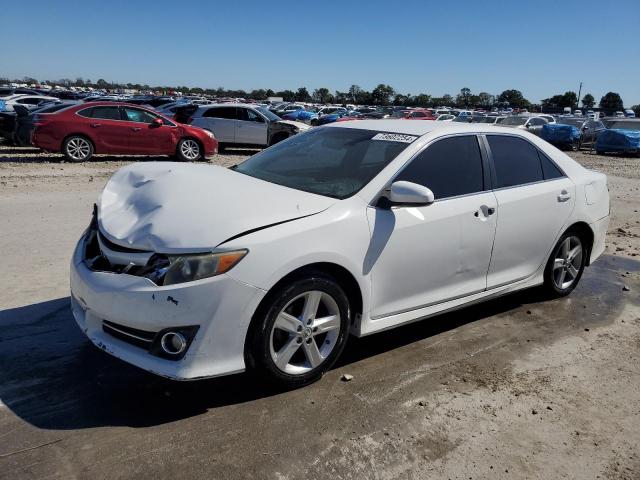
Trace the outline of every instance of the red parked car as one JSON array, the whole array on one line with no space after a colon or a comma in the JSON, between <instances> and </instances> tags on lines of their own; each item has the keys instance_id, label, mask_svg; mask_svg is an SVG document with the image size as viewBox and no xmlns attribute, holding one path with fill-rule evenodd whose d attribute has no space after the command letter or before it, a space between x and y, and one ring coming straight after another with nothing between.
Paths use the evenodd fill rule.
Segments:
<instances>
[{"instance_id":1,"label":"red parked car","mask_svg":"<svg viewBox=\"0 0 640 480\"><path fill-rule=\"evenodd\" d=\"M183 161L196 161L217 153L218 143L213 134L209 131L172 121L152 111L139 106L116 102L94 102L71 106L54 114L34 117L35 128L32 139L33 145L46 151L61 152L71 161L77 162L89 160L93 154L167 155L174 156Z\"/></svg>"},{"instance_id":2,"label":"red parked car","mask_svg":"<svg viewBox=\"0 0 640 480\"><path fill-rule=\"evenodd\" d=\"M431 110L425 109L417 109L406 112L404 119L411 120L433 120L437 119L433 115Z\"/></svg>"}]
</instances>

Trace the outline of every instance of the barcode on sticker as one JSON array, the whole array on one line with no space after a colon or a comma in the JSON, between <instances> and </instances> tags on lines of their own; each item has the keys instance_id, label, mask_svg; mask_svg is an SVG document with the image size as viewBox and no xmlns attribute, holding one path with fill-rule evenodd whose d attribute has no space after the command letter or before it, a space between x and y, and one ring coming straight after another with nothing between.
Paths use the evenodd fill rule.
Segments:
<instances>
[{"instance_id":1,"label":"barcode on sticker","mask_svg":"<svg viewBox=\"0 0 640 480\"><path fill-rule=\"evenodd\" d=\"M392 141L397 142L410 143L414 141L418 136L400 134L388 133L378 133L371 139L373 140Z\"/></svg>"}]
</instances>

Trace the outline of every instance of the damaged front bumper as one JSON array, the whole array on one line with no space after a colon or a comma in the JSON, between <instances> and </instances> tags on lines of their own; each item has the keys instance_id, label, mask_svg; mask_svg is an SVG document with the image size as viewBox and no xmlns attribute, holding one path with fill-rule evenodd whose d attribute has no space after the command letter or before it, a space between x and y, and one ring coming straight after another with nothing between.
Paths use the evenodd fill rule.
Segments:
<instances>
[{"instance_id":1,"label":"damaged front bumper","mask_svg":"<svg viewBox=\"0 0 640 480\"><path fill-rule=\"evenodd\" d=\"M168 286L158 286L147 278L130 274L90 270L83 259L85 236L76 246L71 265L71 307L75 319L81 329L93 343L103 350L129 363L156 374L178 380L194 379L236 373L244 370L244 342L251 318L265 292L260 289L231 278L225 274L201 280ZM196 331L185 353L178 359L163 358L153 351L158 342L158 333L168 329L181 330Z\"/></svg>"}]
</instances>

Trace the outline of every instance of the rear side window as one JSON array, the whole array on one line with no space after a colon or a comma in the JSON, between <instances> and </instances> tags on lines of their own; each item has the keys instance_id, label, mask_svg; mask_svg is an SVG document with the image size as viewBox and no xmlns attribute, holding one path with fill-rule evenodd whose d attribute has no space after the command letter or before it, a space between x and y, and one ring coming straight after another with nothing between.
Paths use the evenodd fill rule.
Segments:
<instances>
[{"instance_id":1,"label":"rear side window","mask_svg":"<svg viewBox=\"0 0 640 480\"><path fill-rule=\"evenodd\" d=\"M396 177L396 181L402 180L420 184L432 190L436 199L440 199L484 191L482 160L478 142L476 136L457 136L437 141L420 154Z\"/></svg>"},{"instance_id":2,"label":"rear side window","mask_svg":"<svg viewBox=\"0 0 640 480\"><path fill-rule=\"evenodd\" d=\"M564 177L563 173L546 155L539 151L538 153L542 167L544 179L547 180Z\"/></svg>"},{"instance_id":3,"label":"rear side window","mask_svg":"<svg viewBox=\"0 0 640 480\"><path fill-rule=\"evenodd\" d=\"M218 107L214 108L210 108L203 113L203 117L217 118L226 119L237 119L236 108L234 107Z\"/></svg>"},{"instance_id":4,"label":"rear side window","mask_svg":"<svg viewBox=\"0 0 640 480\"><path fill-rule=\"evenodd\" d=\"M497 180L496 188L510 187L544 180L540 159L538 156L538 150L532 145L526 141L519 138L507 136L488 135L487 137L494 162Z\"/></svg>"},{"instance_id":5,"label":"rear side window","mask_svg":"<svg viewBox=\"0 0 640 480\"><path fill-rule=\"evenodd\" d=\"M118 107L106 106L99 106L82 110L76 113L84 117L100 119L117 120L121 120L120 112Z\"/></svg>"}]
</instances>

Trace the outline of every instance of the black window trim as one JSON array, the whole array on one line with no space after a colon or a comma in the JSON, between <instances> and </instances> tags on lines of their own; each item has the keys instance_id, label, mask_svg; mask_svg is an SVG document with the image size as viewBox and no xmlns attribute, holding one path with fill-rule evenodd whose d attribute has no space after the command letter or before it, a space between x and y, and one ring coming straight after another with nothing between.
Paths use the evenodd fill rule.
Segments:
<instances>
[{"instance_id":1,"label":"black window trim","mask_svg":"<svg viewBox=\"0 0 640 480\"><path fill-rule=\"evenodd\" d=\"M491 165L487 151L481 141L479 133L467 132L458 132L437 137L425 145L407 160L397 171L370 203L369 206L377 208L380 197L387 196L390 189L391 185L404 169L421 154L437 142L444 139L463 136L475 136L477 141L481 157L483 176L483 190L476 192L441 198L436 198L433 203L483 194L492 191L494 184L490 173ZM391 208L405 208L401 206L395 207Z\"/></svg>"},{"instance_id":2,"label":"black window trim","mask_svg":"<svg viewBox=\"0 0 640 480\"><path fill-rule=\"evenodd\" d=\"M119 105L91 105L87 107L80 109L75 112L75 116L76 115L86 119L104 120L113 121L123 121L123 116L124 112ZM88 110L92 110L95 108L101 108L104 107L108 107L117 108L119 113L120 118L119 120L113 119L109 119L97 118L90 116L79 115L81 111L82 112ZM90 112L93 114L93 111Z\"/></svg>"},{"instance_id":3,"label":"black window trim","mask_svg":"<svg viewBox=\"0 0 640 480\"><path fill-rule=\"evenodd\" d=\"M498 191L543 183L560 180L568 177L563 169L548 155L528 139L522 136L500 132L493 132L487 133L478 134L484 144L489 160L491 172L493 191ZM544 155L561 173L563 176L549 179L543 179L538 181L509 186L495 188L498 184L494 161L487 135L492 136L503 136L521 139L522 140L528 143L537 151L538 155Z\"/></svg>"}]
</instances>

